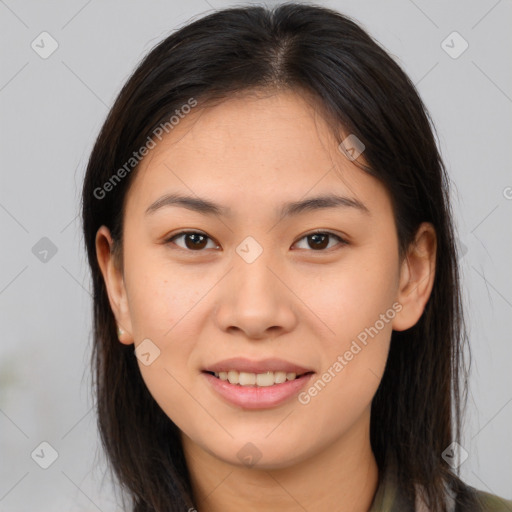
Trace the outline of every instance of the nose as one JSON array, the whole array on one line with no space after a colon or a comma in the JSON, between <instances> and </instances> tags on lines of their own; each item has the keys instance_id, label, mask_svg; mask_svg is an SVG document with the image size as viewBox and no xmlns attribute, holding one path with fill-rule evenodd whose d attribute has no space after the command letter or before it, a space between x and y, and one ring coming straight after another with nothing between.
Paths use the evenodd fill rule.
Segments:
<instances>
[{"instance_id":1,"label":"nose","mask_svg":"<svg viewBox=\"0 0 512 512\"><path fill-rule=\"evenodd\" d=\"M216 321L220 329L231 334L240 333L251 339L257 340L276 337L283 333L292 331L297 323L298 318L296 308L297 299L291 290L284 267L270 257L270 251L264 250L260 256L250 263L237 255L233 260L234 266L226 277L226 281L216 309Z\"/></svg>"}]
</instances>

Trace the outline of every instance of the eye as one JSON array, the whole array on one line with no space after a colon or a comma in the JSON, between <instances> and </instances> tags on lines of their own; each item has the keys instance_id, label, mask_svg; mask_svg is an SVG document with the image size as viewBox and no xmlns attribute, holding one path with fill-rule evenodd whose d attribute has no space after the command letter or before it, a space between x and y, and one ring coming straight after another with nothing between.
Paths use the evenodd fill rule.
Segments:
<instances>
[{"instance_id":1,"label":"eye","mask_svg":"<svg viewBox=\"0 0 512 512\"><path fill-rule=\"evenodd\" d=\"M338 235L327 231L315 231L317 232L310 233L306 235L299 240L307 240L307 244L315 251L321 251L327 248L332 248L333 245L329 246L329 238L335 238L339 241L340 245L347 245L348 243L342 238Z\"/></svg>"},{"instance_id":2,"label":"eye","mask_svg":"<svg viewBox=\"0 0 512 512\"><path fill-rule=\"evenodd\" d=\"M166 241L166 243L174 242L176 240L183 238L185 246L175 243L183 249L198 252L206 247L208 239L213 243L213 240L205 234L201 232L191 231L187 231L185 232L181 232L173 236ZM219 246L214 244L214 248Z\"/></svg>"},{"instance_id":3,"label":"eye","mask_svg":"<svg viewBox=\"0 0 512 512\"><path fill-rule=\"evenodd\" d=\"M174 243L184 250L199 252L203 249L207 248L208 241L213 242L213 247L209 248L219 248L210 237L204 233L193 231L184 231L174 235L165 241L168 243ZM327 231L317 231L304 236L298 241L307 240L308 247L316 251L320 251L331 248L329 237L337 239L340 246L349 244L340 236ZM184 245L174 242L179 239L183 239ZM294 245L298 243L297 241Z\"/></svg>"}]
</instances>

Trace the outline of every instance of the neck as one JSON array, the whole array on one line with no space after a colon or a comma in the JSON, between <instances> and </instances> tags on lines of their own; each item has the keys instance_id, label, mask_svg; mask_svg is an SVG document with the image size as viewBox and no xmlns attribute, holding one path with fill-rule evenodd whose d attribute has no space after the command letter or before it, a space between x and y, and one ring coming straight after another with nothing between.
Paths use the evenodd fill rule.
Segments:
<instances>
[{"instance_id":1,"label":"neck","mask_svg":"<svg viewBox=\"0 0 512 512\"><path fill-rule=\"evenodd\" d=\"M287 467L263 469L245 467L220 460L194 443L188 436L182 435L183 445L192 485L194 500L198 512L221 512L258 511L295 512L300 509L315 512L334 510L341 512L369 512L378 484L378 468L370 445L368 412L358 425L333 442L329 443L319 452Z\"/></svg>"}]
</instances>

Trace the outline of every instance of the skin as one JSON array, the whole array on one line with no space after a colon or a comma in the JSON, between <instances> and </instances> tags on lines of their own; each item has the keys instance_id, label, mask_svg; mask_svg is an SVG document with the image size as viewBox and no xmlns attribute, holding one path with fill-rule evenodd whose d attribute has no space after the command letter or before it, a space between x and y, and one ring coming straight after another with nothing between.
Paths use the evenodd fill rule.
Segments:
<instances>
[{"instance_id":1,"label":"skin","mask_svg":"<svg viewBox=\"0 0 512 512\"><path fill-rule=\"evenodd\" d=\"M369 438L370 406L384 370L392 330L405 330L419 320L433 287L436 244L433 226L422 223L405 259L399 261L397 236L390 198L382 183L361 170L337 149L339 142L310 102L293 91L234 97L210 108L190 112L143 160L126 197L123 237L124 269L120 268L112 252L113 244L109 230L103 225L96 236L97 255L116 320L124 331L119 342L137 346L148 337L160 350L160 355L148 367L139 362L140 372L153 397L181 431L198 511L316 511L332 510L356 512L369 510L378 484L378 471ZM294 397L278 407L254 411L228 404L210 388L200 371L210 364L236 355L254 359L278 357L315 370L314 382L344 353L363 330L373 324L397 302L402 308L306 406ZM314 210L280 220L275 213L282 203L333 192L362 201L368 213L349 207ZM230 208L232 216L217 218L176 206L165 207L146 216L145 209L164 194L176 192L203 197ZM236 247L249 235L264 249L261 255L250 265L236 253ZM198 250L184 237L165 243L174 234L191 229L209 236ZM246 466L236 454L250 441L262 456L253 467ZM348 244L330 236L321 250L306 235L319 228L341 236Z\"/></svg>"}]
</instances>

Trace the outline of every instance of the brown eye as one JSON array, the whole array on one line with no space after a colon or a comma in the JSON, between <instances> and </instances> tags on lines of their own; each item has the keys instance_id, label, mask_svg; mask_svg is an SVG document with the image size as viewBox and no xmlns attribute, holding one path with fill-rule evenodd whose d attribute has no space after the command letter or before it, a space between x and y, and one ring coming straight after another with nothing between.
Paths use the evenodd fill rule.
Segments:
<instances>
[{"instance_id":1,"label":"brown eye","mask_svg":"<svg viewBox=\"0 0 512 512\"><path fill-rule=\"evenodd\" d=\"M214 241L204 233L191 231L187 231L176 234L167 240L166 243L174 243L181 248L193 252L200 252L207 247L209 240L214 246L208 248L218 248ZM332 239L336 239L339 245L345 245L348 243L342 238L340 236L330 232L322 232L318 231L304 236L299 240L307 240L307 247L302 247L302 249L310 249L321 252L326 249L332 248L335 244L331 244ZM175 242L180 239L184 240L180 243Z\"/></svg>"},{"instance_id":2,"label":"brown eye","mask_svg":"<svg viewBox=\"0 0 512 512\"><path fill-rule=\"evenodd\" d=\"M208 236L203 233L195 232L182 232L177 234L170 238L167 242L172 242L184 249L197 252L200 251L206 247L209 240L213 242ZM184 246L174 241L180 239L184 239ZM213 248L217 247L215 243Z\"/></svg>"},{"instance_id":3,"label":"brown eye","mask_svg":"<svg viewBox=\"0 0 512 512\"><path fill-rule=\"evenodd\" d=\"M304 236L304 237L299 240L303 240L306 239L308 247L305 249L312 249L315 251L321 251L327 248L333 247L331 244L329 247L330 239L334 238L337 239L340 244L344 245L348 243L338 235L328 232L315 232Z\"/></svg>"}]
</instances>

